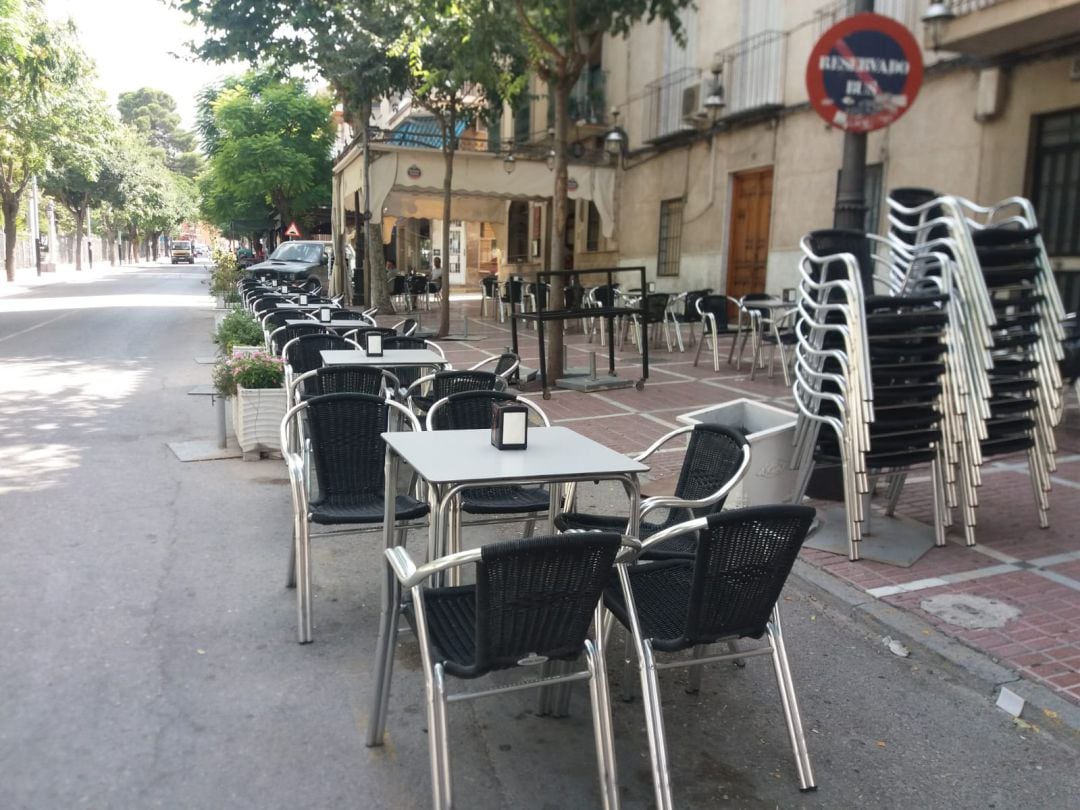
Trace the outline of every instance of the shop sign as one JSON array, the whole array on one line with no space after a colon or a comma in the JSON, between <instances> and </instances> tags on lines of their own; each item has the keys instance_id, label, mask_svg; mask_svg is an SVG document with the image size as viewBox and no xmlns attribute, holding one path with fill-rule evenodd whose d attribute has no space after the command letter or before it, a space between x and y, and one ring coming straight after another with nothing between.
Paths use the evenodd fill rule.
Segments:
<instances>
[{"instance_id":1,"label":"shop sign","mask_svg":"<svg viewBox=\"0 0 1080 810\"><path fill-rule=\"evenodd\" d=\"M422 172L419 166L415 164L408 166L407 173L408 177L413 179L417 179L421 177Z\"/></svg>"}]
</instances>

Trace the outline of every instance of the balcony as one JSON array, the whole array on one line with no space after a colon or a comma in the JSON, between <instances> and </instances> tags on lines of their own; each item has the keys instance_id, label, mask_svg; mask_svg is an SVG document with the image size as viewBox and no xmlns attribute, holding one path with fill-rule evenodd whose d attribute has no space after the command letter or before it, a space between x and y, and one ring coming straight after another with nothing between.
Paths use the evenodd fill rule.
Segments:
<instances>
[{"instance_id":1,"label":"balcony","mask_svg":"<svg viewBox=\"0 0 1080 810\"><path fill-rule=\"evenodd\" d=\"M780 31L764 30L716 54L716 60L723 64L722 80L727 94L726 117L748 114L752 111L776 107L783 104L783 84L786 34Z\"/></svg>"},{"instance_id":2,"label":"balcony","mask_svg":"<svg viewBox=\"0 0 1080 810\"><path fill-rule=\"evenodd\" d=\"M697 68L687 67L666 75L645 86L645 127L644 140L648 142L660 140L695 127L685 120L697 111L697 98L701 97L702 83L702 71Z\"/></svg>"},{"instance_id":3,"label":"balcony","mask_svg":"<svg viewBox=\"0 0 1080 810\"><path fill-rule=\"evenodd\" d=\"M947 3L955 18L936 27L930 26L927 35L927 44L941 50L981 57L990 57L1053 43L1080 35L1080 0L953 0Z\"/></svg>"}]
</instances>

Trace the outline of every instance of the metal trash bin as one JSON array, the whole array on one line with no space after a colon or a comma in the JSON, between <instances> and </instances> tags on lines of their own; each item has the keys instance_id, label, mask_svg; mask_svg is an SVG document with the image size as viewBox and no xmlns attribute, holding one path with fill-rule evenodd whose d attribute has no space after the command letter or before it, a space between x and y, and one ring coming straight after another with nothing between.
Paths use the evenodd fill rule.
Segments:
<instances>
[{"instance_id":1,"label":"metal trash bin","mask_svg":"<svg viewBox=\"0 0 1080 810\"><path fill-rule=\"evenodd\" d=\"M705 423L723 425L743 433L750 444L751 460L746 475L727 497L725 508L733 508L791 502L796 480L796 471L790 469L796 421L796 413L767 404L743 398L680 415L676 419L682 424Z\"/></svg>"}]
</instances>

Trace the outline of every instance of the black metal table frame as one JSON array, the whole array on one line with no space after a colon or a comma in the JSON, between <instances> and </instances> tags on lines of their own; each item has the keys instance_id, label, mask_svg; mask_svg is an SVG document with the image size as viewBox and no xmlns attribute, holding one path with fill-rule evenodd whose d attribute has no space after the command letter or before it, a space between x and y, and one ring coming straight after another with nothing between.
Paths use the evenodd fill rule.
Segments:
<instances>
[{"instance_id":1,"label":"black metal table frame","mask_svg":"<svg viewBox=\"0 0 1080 810\"><path fill-rule=\"evenodd\" d=\"M517 320L536 322L539 348L539 373L544 399L551 398L548 383L544 325L546 321L563 321L581 318L603 317L607 320L609 375L615 378L615 341L614 318L627 315L640 315L644 325L645 311L645 293L643 293L640 307L610 307L548 310L543 309L545 296L536 295L536 313L511 312L511 325L512 347L515 354L519 354ZM549 270L536 272L536 283L540 284L552 278L567 278L584 274L606 273L608 289L612 288L614 274L626 272L638 272L640 279L640 290L647 290L645 266L568 270ZM642 375L635 385L638 390L642 390L649 375L648 356L648 339L643 339L642 344Z\"/></svg>"}]
</instances>

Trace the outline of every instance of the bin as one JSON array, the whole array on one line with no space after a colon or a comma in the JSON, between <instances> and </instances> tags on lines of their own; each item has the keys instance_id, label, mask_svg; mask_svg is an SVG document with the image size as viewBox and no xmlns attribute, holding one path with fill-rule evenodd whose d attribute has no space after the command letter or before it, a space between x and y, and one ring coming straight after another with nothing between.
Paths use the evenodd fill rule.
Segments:
<instances>
[{"instance_id":1,"label":"bin","mask_svg":"<svg viewBox=\"0 0 1080 810\"><path fill-rule=\"evenodd\" d=\"M743 398L677 416L677 420L684 424L706 423L726 426L744 434L750 446L751 456L749 467L743 478L726 499L725 508L733 508L791 502L796 481L797 471L790 469L796 421L796 413L767 404Z\"/></svg>"}]
</instances>

